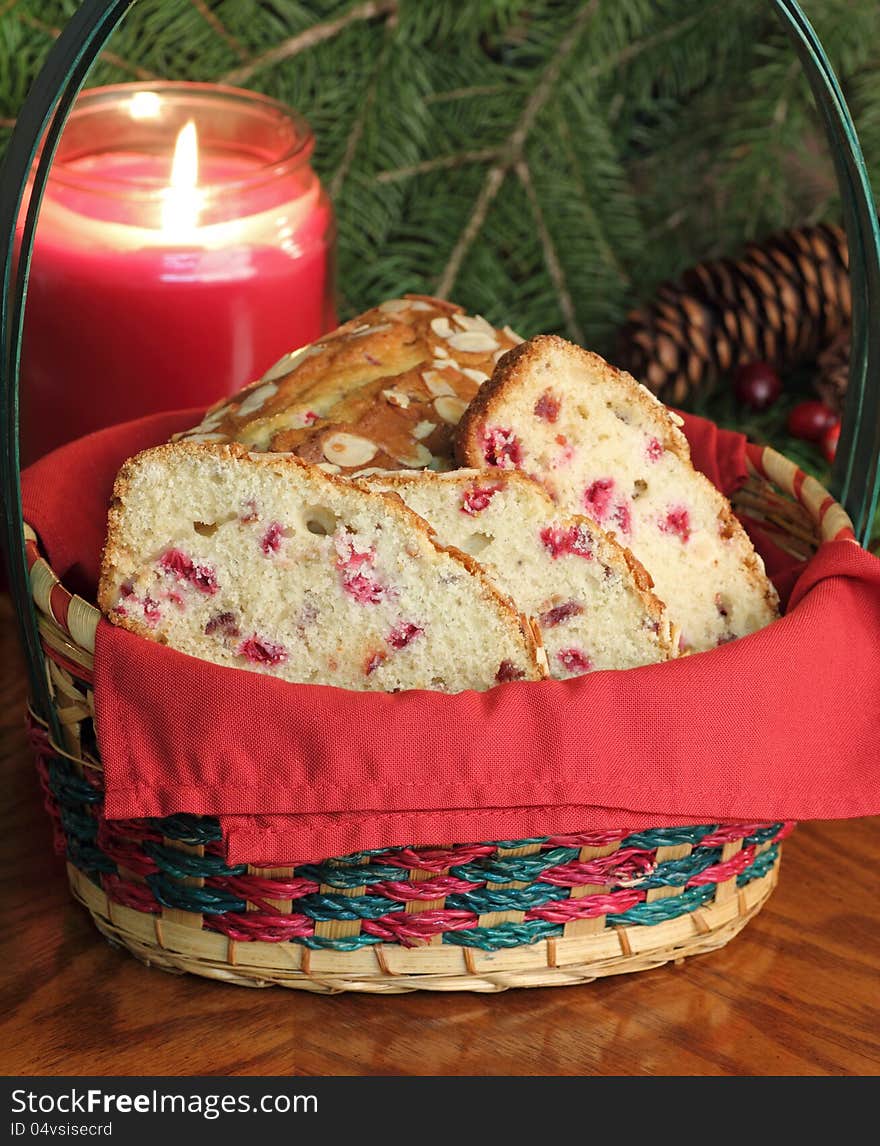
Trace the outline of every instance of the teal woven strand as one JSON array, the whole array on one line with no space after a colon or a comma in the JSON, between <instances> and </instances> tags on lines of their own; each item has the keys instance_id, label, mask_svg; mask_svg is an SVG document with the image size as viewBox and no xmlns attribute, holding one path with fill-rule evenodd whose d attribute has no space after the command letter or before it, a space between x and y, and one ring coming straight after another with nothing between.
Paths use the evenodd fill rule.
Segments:
<instances>
[{"instance_id":1,"label":"teal woven strand","mask_svg":"<svg viewBox=\"0 0 880 1146\"><path fill-rule=\"evenodd\" d=\"M80 839L74 835L68 835L66 841L66 851L67 857L73 865L91 878L97 873L116 874L117 870L116 864L101 850L91 841Z\"/></svg>"},{"instance_id":2,"label":"teal woven strand","mask_svg":"<svg viewBox=\"0 0 880 1146\"><path fill-rule=\"evenodd\" d=\"M383 881L398 881L404 878L404 871L399 867L389 865L373 864L366 866L338 867L327 864L309 864L296 869L296 876L321 884L344 890L362 886L367 882L372 883Z\"/></svg>"},{"instance_id":3,"label":"teal woven strand","mask_svg":"<svg viewBox=\"0 0 880 1146\"><path fill-rule=\"evenodd\" d=\"M350 952L358 950L366 946L372 946L384 941L378 937L362 933L356 936L333 938L314 936L300 937L291 941L314 950L329 950L345 952Z\"/></svg>"},{"instance_id":4,"label":"teal woven strand","mask_svg":"<svg viewBox=\"0 0 880 1146\"><path fill-rule=\"evenodd\" d=\"M209 854L199 856L186 853L169 846L146 840L143 845L144 852L152 858L163 871L178 878L201 878L238 876L247 874L247 865L228 866L220 856Z\"/></svg>"},{"instance_id":5,"label":"teal woven strand","mask_svg":"<svg viewBox=\"0 0 880 1146\"><path fill-rule=\"evenodd\" d=\"M465 864L453 866L450 870L454 876L473 882L490 882L495 883L518 882L532 883L547 869L577 860L580 848L557 847L552 849L530 855L513 857L500 857L496 855L475 860Z\"/></svg>"},{"instance_id":6,"label":"teal woven strand","mask_svg":"<svg viewBox=\"0 0 880 1146\"><path fill-rule=\"evenodd\" d=\"M616 926L620 925L637 924L650 926L663 922L694 910L713 897L717 888L714 883L703 886L688 889L679 895L649 903L643 903L618 914L607 916L608 923Z\"/></svg>"},{"instance_id":7,"label":"teal woven strand","mask_svg":"<svg viewBox=\"0 0 880 1146\"><path fill-rule=\"evenodd\" d=\"M744 838L744 845L754 844L759 845L775 838L784 827L783 822L778 822L767 826L754 832L750 835Z\"/></svg>"},{"instance_id":8,"label":"teal woven strand","mask_svg":"<svg viewBox=\"0 0 880 1146\"><path fill-rule=\"evenodd\" d=\"M538 883L525 888L487 889L449 895L445 901L445 908L449 910L462 910L471 911L478 915L496 911L513 910L525 911L552 902L569 898L570 888Z\"/></svg>"},{"instance_id":9,"label":"teal woven strand","mask_svg":"<svg viewBox=\"0 0 880 1146\"><path fill-rule=\"evenodd\" d=\"M718 824L710 824L698 826L653 829L635 833L625 838L621 843L621 848L633 847L641 849L654 850L660 847L690 844L697 846L704 837L717 830Z\"/></svg>"},{"instance_id":10,"label":"teal woven strand","mask_svg":"<svg viewBox=\"0 0 880 1146\"><path fill-rule=\"evenodd\" d=\"M546 843L549 837L535 837L519 840L509 840L489 841L487 845L501 849L508 849L512 850L526 846L542 845Z\"/></svg>"},{"instance_id":11,"label":"teal woven strand","mask_svg":"<svg viewBox=\"0 0 880 1146\"><path fill-rule=\"evenodd\" d=\"M149 822L163 836L194 846L221 841L223 836L219 821L212 817L201 817L185 813L162 818L152 818Z\"/></svg>"},{"instance_id":12,"label":"teal woven strand","mask_svg":"<svg viewBox=\"0 0 880 1146\"><path fill-rule=\"evenodd\" d=\"M338 895L314 893L297 899L296 908L298 913L304 914L317 921L346 920L367 920L378 919L392 913L402 911L402 904L380 896L363 895L355 898Z\"/></svg>"},{"instance_id":13,"label":"teal woven strand","mask_svg":"<svg viewBox=\"0 0 880 1146\"><path fill-rule=\"evenodd\" d=\"M700 850L692 853L688 856L659 863L654 870L643 878L633 881L632 885L641 889L650 889L667 886L683 886L694 876L721 860L722 851L718 848Z\"/></svg>"},{"instance_id":14,"label":"teal woven strand","mask_svg":"<svg viewBox=\"0 0 880 1146\"><path fill-rule=\"evenodd\" d=\"M50 762L47 768L49 787L52 794L60 803L68 803L72 802L89 805L97 804L103 799L103 793L78 776L64 758L55 757Z\"/></svg>"},{"instance_id":15,"label":"teal woven strand","mask_svg":"<svg viewBox=\"0 0 880 1146\"><path fill-rule=\"evenodd\" d=\"M446 944L479 948L486 950L496 950L513 948L533 944L541 940L563 934L563 925L541 920L534 920L520 923L508 923L486 928L479 928L443 933L443 940Z\"/></svg>"},{"instance_id":16,"label":"teal woven strand","mask_svg":"<svg viewBox=\"0 0 880 1146\"><path fill-rule=\"evenodd\" d=\"M157 900L162 906L199 914L224 914L229 912L240 913L246 911L246 904L244 900L220 889L191 887L179 884L160 873L147 875L146 880Z\"/></svg>"},{"instance_id":17,"label":"teal woven strand","mask_svg":"<svg viewBox=\"0 0 880 1146\"><path fill-rule=\"evenodd\" d=\"M59 814L65 835L74 837L85 842L95 842L97 835L97 823L93 816L82 810L80 806L59 804Z\"/></svg>"},{"instance_id":18,"label":"teal woven strand","mask_svg":"<svg viewBox=\"0 0 880 1146\"><path fill-rule=\"evenodd\" d=\"M754 862L737 877L737 887L743 886L754 880L767 874L775 863L779 853L779 845L775 844L759 855Z\"/></svg>"}]
</instances>

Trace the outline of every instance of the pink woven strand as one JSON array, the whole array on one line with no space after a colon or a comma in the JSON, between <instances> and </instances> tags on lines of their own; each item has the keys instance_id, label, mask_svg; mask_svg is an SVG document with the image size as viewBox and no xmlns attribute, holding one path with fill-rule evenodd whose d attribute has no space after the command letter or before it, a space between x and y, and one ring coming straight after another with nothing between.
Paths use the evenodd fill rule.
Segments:
<instances>
[{"instance_id":1,"label":"pink woven strand","mask_svg":"<svg viewBox=\"0 0 880 1146\"><path fill-rule=\"evenodd\" d=\"M67 849L66 838L61 822L57 804L50 788L46 756L38 753L35 757L36 767L39 781L43 796L43 805L49 816L52 830L53 844L53 849L56 855L64 855Z\"/></svg>"},{"instance_id":2,"label":"pink woven strand","mask_svg":"<svg viewBox=\"0 0 880 1146\"><path fill-rule=\"evenodd\" d=\"M233 940L242 941L284 942L296 938L307 937L314 934L314 922L308 917L301 914L286 914L268 915L257 912L239 914L228 913L204 917L203 926L207 929L221 933Z\"/></svg>"},{"instance_id":3,"label":"pink woven strand","mask_svg":"<svg viewBox=\"0 0 880 1146\"><path fill-rule=\"evenodd\" d=\"M494 855L497 849L493 846L476 844L446 849L431 849L403 848L381 857L381 863L408 869L441 872L451 867L469 863L474 859Z\"/></svg>"},{"instance_id":4,"label":"pink woven strand","mask_svg":"<svg viewBox=\"0 0 880 1146\"><path fill-rule=\"evenodd\" d=\"M155 831L147 830L142 823L137 831L137 822L127 821L108 821L99 818L96 841L98 848L116 863L141 876L156 873L159 869L155 861L143 851L143 844L148 841L157 842L161 838Z\"/></svg>"},{"instance_id":5,"label":"pink woven strand","mask_svg":"<svg viewBox=\"0 0 880 1146\"><path fill-rule=\"evenodd\" d=\"M624 889L610 894L599 894L578 899L567 899L530 909L525 916L526 920L540 920L563 923L577 919L593 918L598 916L618 914L645 900L646 891L634 889Z\"/></svg>"},{"instance_id":6,"label":"pink woven strand","mask_svg":"<svg viewBox=\"0 0 880 1146\"><path fill-rule=\"evenodd\" d=\"M318 883L308 879L297 877L275 879L251 875L212 877L211 881L213 886L221 887L246 900L254 902L267 898L292 901L317 892L320 888Z\"/></svg>"},{"instance_id":7,"label":"pink woven strand","mask_svg":"<svg viewBox=\"0 0 880 1146\"><path fill-rule=\"evenodd\" d=\"M459 931L476 927L478 922L477 916L473 912L445 910L438 909L415 914L393 913L376 920L365 921L362 926L362 931L388 941L396 941L406 946L410 946L444 932Z\"/></svg>"},{"instance_id":8,"label":"pink woven strand","mask_svg":"<svg viewBox=\"0 0 880 1146\"><path fill-rule=\"evenodd\" d=\"M686 886L691 887L724 882L738 875L753 862L756 850L755 845L750 845L734 855L730 860L709 867L689 879Z\"/></svg>"},{"instance_id":9,"label":"pink woven strand","mask_svg":"<svg viewBox=\"0 0 880 1146\"><path fill-rule=\"evenodd\" d=\"M485 881L479 882L469 881L452 876L438 876L431 879L419 882L382 881L369 885L371 892L399 902L424 901L439 899L451 894L460 894L484 886Z\"/></svg>"},{"instance_id":10,"label":"pink woven strand","mask_svg":"<svg viewBox=\"0 0 880 1146\"><path fill-rule=\"evenodd\" d=\"M556 886L570 887L593 883L618 883L644 877L655 869L656 852L631 848L617 851L608 856L586 861L574 861L548 869L539 876L539 881Z\"/></svg>"},{"instance_id":11,"label":"pink woven strand","mask_svg":"<svg viewBox=\"0 0 880 1146\"><path fill-rule=\"evenodd\" d=\"M575 846L580 847L590 846L595 847L604 847L623 839L631 833L631 829L619 830L609 830L596 831L554 836L549 837L544 847L554 847L558 846L569 847Z\"/></svg>"},{"instance_id":12,"label":"pink woven strand","mask_svg":"<svg viewBox=\"0 0 880 1146\"><path fill-rule=\"evenodd\" d=\"M756 832L768 828L766 821L760 823L738 823L720 826L715 832L703 838L700 843L700 847L713 847L720 846L738 839L744 838Z\"/></svg>"},{"instance_id":13,"label":"pink woven strand","mask_svg":"<svg viewBox=\"0 0 880 1146\"><path fill-rule=\"evenodd\" d=\"M155 914L161 912L161 906L157 901L148 885L125 880L116 875L106 874L102 877L102 886L108 897L115 902L140 912Z\"/></svg>"}]
</instances>

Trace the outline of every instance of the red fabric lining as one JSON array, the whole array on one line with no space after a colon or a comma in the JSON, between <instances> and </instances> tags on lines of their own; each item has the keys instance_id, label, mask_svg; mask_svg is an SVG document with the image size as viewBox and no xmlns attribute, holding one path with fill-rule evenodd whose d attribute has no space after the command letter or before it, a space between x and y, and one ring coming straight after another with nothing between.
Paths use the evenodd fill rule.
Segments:
<instances>
[{"instance_id":1,"label":"red fabric lining","mask_svg":"<svg viewBox=\"0 0 880 1146\"><path fill-rule=\"evenodd\" d=\"M184 811L221 816L230 862L287 863L370 848L724 821L832 818L880 813L880 785L874 759L880 724L880 562L846 540L827 543L807 566L795 563L755 527L751 531L788 605L788 615L764 631L706 654L623 673L596 673L572 681L505 684L486 693L358 693L322 686L292 685L253 673L205 664L101 622L96 641L95 682L98 736L106 773L108 817L123 819ZM56 572L70 589L93 597L113 476L124 458L198 419L192 411L158 416L100 432L51 454L24 474L24 510ZM745 440L699 419L688 418L685 425L696 463L728 494L745 479Z\"/></svg>"}]
</instances>

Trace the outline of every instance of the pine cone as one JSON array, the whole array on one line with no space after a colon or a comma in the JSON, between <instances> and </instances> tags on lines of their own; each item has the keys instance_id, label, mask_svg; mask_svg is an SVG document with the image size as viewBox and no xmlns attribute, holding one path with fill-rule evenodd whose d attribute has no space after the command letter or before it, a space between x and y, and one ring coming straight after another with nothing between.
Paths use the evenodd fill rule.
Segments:
<instances>
[{"instance_id":1,"label":"pine cone","mask_svg":"<svg viewBox=\"0 0 880 1146\"><path fill-rule=\"evenodd\" d=\"M820 398L830 407L840 413L842 412L849 376L851 336L850 328L846 327L819 356L817 374L814 380L814 387Z\"/></svg>"},{"instance_id":2,"label":"pine cone","mask_svg":"<svg viewBox=\"0 0 880 1146\"><path fill-rule=\"evenodd\" d=\"M662 284L652 304L631 313L618 338L617 360L663 399L681 405L695 392L744 363L763 360L783 371L814 360L850 321L851 303L846 238L843 229L828 223L782 232L760 243L749 243L739 260L724 259L702 263L686 271L681 280Z\"/></svg>"}]
</instances>

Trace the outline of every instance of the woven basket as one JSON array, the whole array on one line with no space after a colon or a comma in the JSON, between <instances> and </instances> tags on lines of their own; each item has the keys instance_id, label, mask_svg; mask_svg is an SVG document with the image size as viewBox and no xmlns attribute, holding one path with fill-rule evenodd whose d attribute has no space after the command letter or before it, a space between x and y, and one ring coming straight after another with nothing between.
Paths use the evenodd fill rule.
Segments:
<instances>
[{"instance_id":1,"label":"woven basket","mask_svg":"<svg viewBox=\"0 0 880 1146\"><path fill-rule=\"evenodd\" d=\"M610 831L426 848L387 848L295 867L228 866L223 859L223 838L217 819L183 815L151 820L109 821L103 817L102 773L93 730L92 655L99 614L93 606L67 592L39 553L35 534L26 527L28 561L50 692L63 738L59 744L32 713L32 737L59 851L67 855L71 888L106 936L149 964L252 986L280 985L319 991L499 990L509 987L571 984L656 966L723 946L761 907L777 882L781 844L791 824L705 825L634 832ZM736 498L736 507L770 531L776 543L798 557L808 557L820 539L853 537L849 517L818 483L771 449L749 448L752 476Z\"/></svg>"},{"instance_id":2,"label":"woven basket","mask_svg":"<svg viewBox=\"0 0 880 1146\"><path fill-rule=\"evenodd\" d=\"M0 258L5 276L0 308L3 523L10 578L30 675L33 744L59 851L67 855L71 888L105 935L151 965L251 986L280 985L318 991L501 990L510 987L572 984L651 967L717 948L731 939L762 906L775 885L787 824L744 824L620 831L366 852L299 867L228 866L218 820L187 815L122 822L104 818L102 771L93 729L92 658L98 614L92 605L67 593L38 551L36 536L23 522L20 498L18 410L19 361L27 276L37 216L51 161L70 108L96 57L134 0L84 0L55 45L16 122L0 181ZM861 152L837 82L811 27L794 0L773 0L813 88L837 169L848 236L854 301L851 373L834 484L863 541L876 503L880 426L880 342L880 326L868 322L872 306L880 305L880 231ZM805 558L822 539L854 537L846 511L817 483L772 450L749 447L751 476L734 501L739 512L763 524L782 548ZM22 217L20 253L16 253L16 227Z\"/></svg>"}]
</instances>

